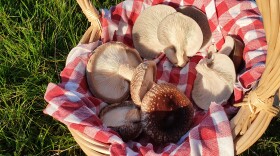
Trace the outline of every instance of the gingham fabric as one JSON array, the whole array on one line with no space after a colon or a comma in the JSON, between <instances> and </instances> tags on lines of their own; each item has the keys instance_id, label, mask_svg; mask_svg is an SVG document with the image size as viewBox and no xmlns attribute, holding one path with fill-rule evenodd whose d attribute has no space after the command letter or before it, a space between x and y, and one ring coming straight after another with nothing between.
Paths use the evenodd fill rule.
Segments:
<instances>
[{"instance_id":1,"label":"gingham fabric","mask_svg":"<svg viewBox=\"0 0 280 156\"><path fill-rule=\"evenodd\" d=\"M102 122L98 117L99 111L107 104L92 96L87 86L85 74L86 65L93 50L100 44L110 41L119 41L133 47L131 33L133 24L142 10L152 5L163 3L176 8L181 6L192 5L204 11L208 17L213 36L213 42L219 49L224 42L225 35L234 35L239 37L245 43L244 58L246 65L244 70L238 76L238 81L235 87L235 101L242 100L245 91L249 90L257 81L260 77L264 69L264 65L267 47L263 26L259 12L254 1L220 0L158 0L127 0L108 10L102 10L101 22L103 27L101 42L86 44L82 44L72 49L68 56L64 70L61 73L61 83L57 84L50 83L47 88L45 96L45 100L49 103L44 112L70 127L79 131L98 141L111 144L110 149L111 155L219 155L234 155L233 150L233 143L227 114L228 116L233 108L228 106L223 107L214 103L213 102L207 112L197 109L193 123L192 129L183 136L178 143L172 143L158 147L152 145L148 140L142 139L125 143L121 139L117 133L103 126ZM175 85L191 99L191 92L196 73L195 68L196 65L202 57L199 54L191 58L189 63L185 67L181 68L173 67L163 53L154 59L157 63L157 83L169 82Z\"/></svg>"}]
</instances>

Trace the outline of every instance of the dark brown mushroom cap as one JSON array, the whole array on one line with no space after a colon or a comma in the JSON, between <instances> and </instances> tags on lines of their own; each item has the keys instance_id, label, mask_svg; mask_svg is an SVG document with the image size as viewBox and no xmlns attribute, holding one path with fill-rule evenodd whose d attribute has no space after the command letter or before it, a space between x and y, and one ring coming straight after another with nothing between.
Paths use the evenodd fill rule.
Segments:
<instances>
[{"instance_id":1,"label":"dark brown mushroom cap","mask_svg":"<svg viewBox=\"0 0 280 156\"><path fill-rule=\"evenodd\" d=\"M164 83L162 84L158 84L151 88L146 94L142 101L141 110L145 112L162 111L171 111L176 109L179 108L187 106L192 105L189 99L180 91L173 85L171 84Z\"/></svg>"},{"instance_id":2,"label":"dark brown mushroom cap","mask_svg":"<svg viewBox=\"0 0 280 156\"><path fill-rule=\"evenodd\" d=\"M102 121L104 125L110 128L118 133L124 141L127 141L135 138L140 135L142 131L141 118L140 110L133 102L129 101L124 101L126 102L112 104L105 107L100 111L99 116Z\"/></svg>"},{"instance_id":3,"label":"dark brown mushroom cap","mask_svg":"<svg viewBox=\"0 0 280 156\"><path fill-rule=\"evenodd\" d=\"M143 131L153 139L155 143L159 144L163 144L172 142L174 143L178 141L190 128L194 114L194 110L193 106L186 96L178 90L175 86L168 84L160 84L154 86L145 96L142 102L141 110L142 110L141 116L142 122Z\"/></svg>"},{"instance_id":4,"label":"dark brown mushroom cap","mask_svg":"<svg viewBox=\"0 0 280 156\"><path fill-rule=\"evenodd\" d=\"M119 69L121 65L128 65L134 68L136 68L142 61L141 57L136 50L129 47L122 43L118 42L110 42L102 45L95 49L87 65L86 75L89 88L93 95L99 98L108 103L118 103L125 100L129 97L129 82L119 73Z\"/></svg>"},{"instance_id":5,"label":"dark brown mushroom cap","mask_svg":"<svg viewBox=\"0 0 280 156\"><path fill-rule=\"evenodd\" d=\"M136 69L134 71L130 85L130 87L131 97L134 103L140 106L144 97L144 96L153 85L156 79L156 63L153 61L147 61L138 65Z\"/></svg>"}]
</instances>

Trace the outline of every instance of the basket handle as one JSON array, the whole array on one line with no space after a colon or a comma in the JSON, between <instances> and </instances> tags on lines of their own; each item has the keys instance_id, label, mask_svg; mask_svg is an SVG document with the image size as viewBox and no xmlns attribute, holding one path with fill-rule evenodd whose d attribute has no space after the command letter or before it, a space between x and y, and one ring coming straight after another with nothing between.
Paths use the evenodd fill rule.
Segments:
<instances>
[{"instance_id":1,"label":"basket handle","mask_svg":"<svg viewBox=\"0 0 280 156\"><path fill-rule=\"evenodd\" d=\"M256 0L259 9L262 15L266 34L266 38L268 43L268 49L267 54L266 67L264 72L256 89L252 91L244 98L243 102L235 105L241 107L236 116L230 121L235 144L235 153L240 154L254 144L263 134L269 125L273 117L277 115L280 109L273 106L274 96L280 87L280 21L280 2L277 0Z\"/></svg>"},{"instance_id":2,"label":"basket handle","mask_svg":"<svg viewBox=\"0 0 280 156\"><path fill-rule=\"evenodd\" d=\"M79 43L80 43L84 44L93 42L97 41L100 37L102 32L102 27L101 23L99 19L100 17L99 13L95 7L92 4L89 0L77 0L77 2L81 8L83 13L84 13L88 20L91 24L91 25L84 34L81 39Z\"/></svg>"}]
</instances>

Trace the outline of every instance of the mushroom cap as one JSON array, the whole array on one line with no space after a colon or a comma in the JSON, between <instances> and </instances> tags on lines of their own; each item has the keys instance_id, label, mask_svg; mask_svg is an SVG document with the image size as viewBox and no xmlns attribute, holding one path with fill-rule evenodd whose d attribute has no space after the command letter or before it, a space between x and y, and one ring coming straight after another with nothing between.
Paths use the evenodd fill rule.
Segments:
<instances>
[{"instance_id":1,"label":"mushroom cap","mask_svg":"<svg viewBox=\"0 0 280 156\"><path fill-rule=\"evenodd\" d=\"M95 49L93 54L88 62L86 72L87 80L89 88L93 95L99 98L108 103L117 103L123 101L128 98L129 94L129 82L122 77L119 73L119 67L123 64L127 64L135 69L142 61L142 60L138 53L135 49L130 48L122 43L118 42L110 42L102 45Z\"/></svg>"},{"instance_id":2,"label":"mushroom cap","mask_svg":"<svg viewBox=\"0 0 280 156\"><path fill-rule=\"evenodd\" d=\"M112 129L117 132L121 136L124 141L127 141L136 138L142 132L141 117L140 109L131 101L125 101L122 103L117 103L109 105L105 107L100 111L99 115L104 125Z\"/></svg>"},{"instance_id":3,"label":"mushroom cap","mask_svg":"<svg viewBox=\"0 0 280 156\"><path fill-rule=\"evenodd\" d=\"M162 51L164 47L162 46L158 40L157 35L157 31L160 21L168 15L172 13L176 12L176 10L170 6L161 4L159 5L152 6L142 11L138 18L137 18L133 27L132 33L134 46L139 52L142 57L148 59L153 59Z\"/></svg>"},{"instance_id":4,"label":"mushroom cap","mask_svg":"<svg viewBox=\"0 0 280 156\"><path fill-rule=\"evenodd\" d=\"M176 12L174 13L169 15L160 22L158 29L158 38L161 44L165 45L167 47L173 46L174 50L175 48L174 54L176 55L177 61L177 65L181 67L185 65L187 61L187 57L190 57L195 55L199 50L200 49L203 42L203 36L202 31L200 27L196 21L189 17L182 14L183 13Z\"/></svg>"},{"instance_id":5,"label":"mushroom cap","mask_svg":"<svg viewBox=\"0 0 280 156\"><path fill-rule=\"evenodd\" d=\"M242 63L244 62L243 57L244 44L239 40L231 36L226 36L225 41L225 42L222 47L219 51L219 53L225 54L229 56L232 60L234 64L237 73Z\"/></svg>"},{"instance_id":6,"label":"mushroom cap","mask_svg":"<svg viewBox=\"0 0 280 156\"><path fill-rule=\"evenodd\" d=\"M141 115L142 121L142 125L145 133L151 137L157 144L162 144L172 142L176 142L189 130L194 114L194 110L193 106L188 98L173 85L169 84L159 84L151 88L149 92L145 96L142 102L141 108L142 112Z\"/></svg>"},{"instance_id":7,"label":"mushroom cap","mask_svg":"<svg viewBox=\"0 0 280 156\"><path fill-rule=\"evenodd\" d=\"M214 53L212 57L213 57L213 61L209 63L209 59L205 58L200 61L197 65L196 67L197 73L192 92L192 97L196 105L201 108L205 110L208 110L209 106L210 106L211 102L221 103L224 101L228 100L233 92L235 80L236 80L236 75L234 65L232 61L227 55L216 53Z\"/></svg>"},{"instance_id":8,"label":"mushroom cap","mask_svg":"<svg viewBox=\"0 0 280 156\"><path fill-rule=\"evenodd\" d=\"M202 49L208 48L206 47L211 44L212 33L210 28L206 14L197 8L192 6L184 6L186 7L181 7L176 10L179 12L180 12L185 15L189 17L190 17L197 22L200 27L202 31L203 37L203 42L201 46L201 50Z\"/></svg>"},{"instance_id":9,"label":"mushroom cap","mask_svg":"<svg viewBox=\"0 0 280 156\"><path fill-rule=\"evenodd\" d=\"M140 106L144 97L144 96L153 85L156 80L156 63L153 61L147 61L138 65L134 72L130 85L130 89L131 97L134 103Z\"/></svg>"}]
</instances>

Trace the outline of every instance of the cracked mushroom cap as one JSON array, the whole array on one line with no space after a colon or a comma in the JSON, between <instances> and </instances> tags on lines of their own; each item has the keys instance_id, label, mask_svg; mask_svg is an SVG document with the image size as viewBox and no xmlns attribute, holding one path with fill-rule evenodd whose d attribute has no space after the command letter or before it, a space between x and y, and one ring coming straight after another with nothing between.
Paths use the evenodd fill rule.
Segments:
<instances>
[{"instance_id":1,"label":"cracked mushroom cap","mask_svg":"<svg viewBox=\"0 0 280 156\"><path fill-rule=\"evenodd\" d=\"M209 106L210 106L211 102L221 103L229 99L233 92L235 80L236 80L236 75L234 65L232 61L228 56L224 54L214 53L211 59L205 58L198 63L196 67L197 73L192 92L192 97L196 105L204 110L208 110Z\"/></svg>"},{"instance_id":2,"label":"cracked mushroom cap","mask_svg":"<svg viewBox=\"0 0 280 156\"><path fill-rule=\"evenodd\" d=\"M133 102L129 101L124 101L126 102L112 104L105 107L101 110L99 115L104 125L110 128L120 134L121 138L125 141L131 140L139 136L142 131L141 119L141 115L140 110Z\"/></svg>"},{"instance_id":3,"label":"cracked mushroom cap","mask_svg":"<svg viewBox=\"0 0 280 156\"><path fill-rule=\"evenodd\" d=\"M176 10L179 12L180 12L185 15L189 17L190 17L197 22L202 31L203 37L203 42L201 46L201 49L204 49L211 44L212 33L210 28L206 14L197 8L196 8L192 6L187 6L185 7L181 7Z\"/></svg>"},{"instance_id":4,"label":"cracked mushroom cap","mask_svg":"<svg viewBox=\"0 0 280 156\"><path fill-rule=\"evenodd\" d=\"M181 67L185 66L188 61L188 57L194 56L199 50L201 48L203 40L203 36L202 31L197 22L191 18L182 14L183 13L176 12L174 13L169 15L160 22L158 29L158 38L161 44L165 46L164 53L165 51L166 55L172 63L180 67Z\"/></svg>"},{"instance_id":5,"label":"cracked mushroom cap","mask_svg":"<svg viewBox=\"0 0 280 156\"><path fill-rule=\"evenodd\" d=\"M134 103L140 106L141 106L142 100L147 92L151 89L153 85L156 80L156 63L153 61L146 61L137 66L131 80L130 87L131 97Z\"/></svg>"},{"instance_id":6,"label":"cracked mushroom cap","mask_svg":"<svg viewBox=\"0 0 280 156\"><path fill-rule=\"evenodd\" d=\"M142 62L142 60L137 51L119 42L110 42L102 45L95 49L93 54L88 62L86 71L87 81L89 86L90 92L97 97L108 103L117 103L123 101L128 98L129 94L129 83L123 76L119 74L119 69L121 65L128 65L135 68Z\"/></svg>"},{"instance_id":7,"label":"cracked mushroom cap","mask_svg":"<svg viewBox=\"0 0 280 156\"><path fill-rule=\"evenodd\" d=\"M190 128L194 114L194 110L193 106L188 98L173 85L169 84L159 84L152 87L148 93L147 93L142 101L141 109L142 111L141 115L143 128L146 134L150 136L157 144L163 144L171 142L177 142Z\"/></svg>"},{"instance_id":8,"label":"cracked mushroom cap","mask_svg":"<svg viewBox=\"0 0 280 156\"><path fill-rule=\"evenodd\" d=\"M158 40L157 35L157 31L159 24L161 21L163 19L168 15L172 13L176 12L176 10L170 6L166 5L160 5L162 4L158 5L152 6L142 11L141 13L135 22L132 32L134 46L139 52L142 57L148 59L153 59L162 51L164 47L162 46Z\"/></svg>"}]
</instances>

